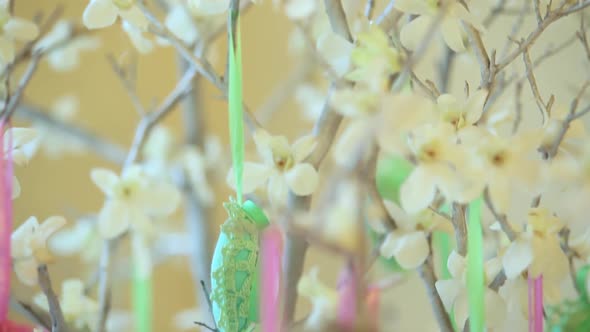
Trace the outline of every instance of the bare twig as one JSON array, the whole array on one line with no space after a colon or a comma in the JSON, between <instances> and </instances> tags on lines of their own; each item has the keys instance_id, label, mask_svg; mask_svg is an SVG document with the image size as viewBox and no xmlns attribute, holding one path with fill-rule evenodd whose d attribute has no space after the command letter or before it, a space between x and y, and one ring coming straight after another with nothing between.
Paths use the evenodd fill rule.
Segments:
<instances>
[{"instance_id":1,"label":"bare twig","mask_svg":"<svg viewBox=\"0 0 590 332\"><path fill-rule=\"evenodd\" d=\"M197 72L193 66L184 75L179 81L174 89L158 107L155 111L148 113L145 117L140 120L135 135L130 151L125 162L125 166L132 164L139 156L139 154L149 134L156 124L159 122L171 112L181 99L188 95L192 88L192 82Z\"/></svg>"},{"instance_id":2,"label":"bare twig","mask_svg":"<svg viewBox=\"0 0 590 332\"><path fill-rule=\"evenodd\" d=\"M22 315L30 321L38 325L43 327L47 330L51 330L51 317L47 313L38 311L30 305L26 303L20 301L11 296L10 301L10 308L16 312Z\"/></svg>"},{"instance_id":3,"label":"bare twig","mask_svg":"<svg viewBox=\"0 0 590 332\"><path fill-rule=\"evenodd\" d=\"M528 50L523 51L523 60L525 64L526 72L526 76L527 78L537 105L541 113L542 118L542 122L545 123L549 118L550 114L545 102L544 102L539 90L535 77L533 70L533 67Z\"/></svg>"},{"instance_id":4,"label":"bare twig","mask_svg":"<svg viewBox=\"0 0 590 332\"><path fill-rule=\"evenodd\" d=\"M427 259L423 265L419 267L418 271L422 279L426 289L435 317L442 332L453 332L452 324L448 315L445 309L442 301L437 291L435 286L436 278L433 270L432 261L432 255L429 255Z\"/></svg>"},{"instance_id":5,"label":"bare twig","mask_svg":"<svg viewBox=\"0 0 590 332\"><path fill-rule=\"evenodd\" d=\"M110 268L110 264L111 256L116 240L105 240L102 247L99 265L99 278L98 299L99 309L98 320L96 328L96 332L104 332L106 328L106 324L111 304L111 291Z\"/></svg>"},{"instance_id":6,"label":"bare twig","mask_svg":"<svg viewBox=\"0 0 590 332\"><path fill-rule=\"evenodd\" d=\"M286 240L284 258L285 292L284 323L288 324L292 322L297 301L297 295L296 287L299 279L302 273L308 244L305 238L296 234L288 234ZM317 144L312 154L308 157L308 161L317 169L326 155L333 141L340 124L342 120L342 116L331 109L329 105L329 92L328 94L328 100L325 105L324 109L314 128L314 135L316 138ZM352 42L352 38L344 10L340 0L325 0L326 13L328 14L332 30L347 40ZM290 193L289 202L289 209L291 212L286 217L288 221L293 218L292 213L296 211L302 211L310 209L311 197L298 197Z\"/></svg>"},{"instance_id":7,"label":"bare twig","mask_svg":"<svg viewBox=\"0 0 590 332\"><path fill-rule=\"evenodd\" d=\"M457 253L465 258L467 254L467 236L466 213L466 206L458 203L452 203L452 218L453 224L455 231L455 235L457 246Z\"/></svg>"},{"instance_id":8,"label":"bare twig","mask_svg":"<svg viewBox=\"0 0 590 332\"><path fill-rule=\"evenodd\" d=\"M111 54L107 55L107 60L110 64L112 69L122 83L133 105L136 110L142 117L146 112L137 94L135 85L133 81L128 77L128 72L118 64L116 58Z\"/></svg>"},{"instance_id":9,"label":"bare twig","mask_svg":"<svg viewBox=\"0 0 590 332\"><path fill-rule=\"evenodd\" d=\"M390 230L394 230L398 227L395 221L388 212L383 200L377 189L376 177L378 156L379 156L379 148L377 144L374 144L365 168L364 173L366 174L365 185L370 198L375 203L379 210L380 219L382 220L385 227Z\"/></svg>"},{"instance_id":10,"label":"bare twig","mask_svg":"<svg viewBox=\"0 0 590 332\"><path fill-rule=\"evenodd\" d=\"M39 62L41 59L41 54L38 53L33 56L26 71L21 78L16 90L9 99L8 103L2 111L0 118L4 121L9 120L15 111L22 98L24 91L28 85L31 80L33 75L37 69Z\"/></svg>"},{"instance_id":11,"label":"bare twig","mask_svg":"<svg viewBox=\"0 0 590 332\"><path fill-rule=\"evenodd\" d=\"M364 15L369 21L372 20L373 15L375 6L375 0L367 0L365 7Z\"/></svg>"},{"instance_id":12,"label":"bare twig","mask_svg":"<svg viewBox=\"0 0 590 332\"><path fill-rule=\"evenodd\" d=\"M484 189L484 199L486 204L488 208L495 218L499 223L503 231L506 235L510 241L514 241L517 237L517 233L513 230L510 224L507 219L506 215L498 212L495 208L491 199L488 188Z\"/></svg>"},{"instance_id":13,"label":"bare twig","mask_svg":"<svg viewBox=\"0 0 590 332\"><path fill-rule=\"evenodd\" d=\"M81 143L88 148L88 150L110 161L118 164L122 164L125 158L125 152L123 148L85 129L78 126L74 126L57 119L47 114L38 107L27 104L21 104L14 113L17 118L21 118L47 127L51 130L62 133Z\"/></svg>"},{"instance_id":14,"label":"bare twig","mask_svg":"<svg viewBox=\"0 0 590 332\"><path fill-rule=\"evenodd\" d=\"M223 93L227 99L227 82L215 72L214 68L206 59L197 57L191 51L160 22L150 10L141 3L137 3L138 6L152 25L151 31L155 34L163 38L172 44L176 51L184 57L186 61L190 62L202 76L210 82ZM247 105L243 105L245 119L246 123L252 131L253 131L261 127L259 123Z\"/></svg>"},{"instance_id":15,"label":"bare twig","mask_svg":"<svg viewBox=\"0 0 590 332\"><path fill-rule=\"evenodd\" d=\"M64 332L68 331L57 295L55 293L52 287L50 278L48 270L46 265L42 264L37 267L38 277L38 281L41 288L43 292L47 298L51 320L51 332Z\"/></svg>"}]
</instances>

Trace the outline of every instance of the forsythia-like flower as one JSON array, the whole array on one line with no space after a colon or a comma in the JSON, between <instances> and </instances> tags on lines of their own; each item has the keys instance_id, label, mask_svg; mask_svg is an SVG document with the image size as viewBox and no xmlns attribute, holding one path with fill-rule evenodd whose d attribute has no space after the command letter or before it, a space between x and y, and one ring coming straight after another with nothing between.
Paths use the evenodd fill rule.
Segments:
<instances>
[{"instance_id":1,"label":"forsythia-like flower","mask_svg":"<svg viewBox=\"0 0 590 332\"><path fill-rule=\"evenodd\" d=\"M61 295L59 298L60 306L66 322L77 329L90 329L97 325L99 306L95 300L85 295L84 288L84 283L78 279L68 279L63 281L61 289ZM42 293L36 295L33 299L34 303L41 308L49 312L49 306L46 295Z\"/></svg>"},{"instance_id":2,"label":"forsythia-like flower","mask_svg":"<svg viewBox=\"0 0 590 332\"><path fill-rule=\"evenodd\" d=\"M100 45L100 40L94 36L79 36L73 37L74 31L74 25L70 22L62 20L57 22L49 33L34 46L34 50L47 52L46 57L50 66L53 70L61 72L70 71L78 67L80 55L81 51L89 51L96 50Z\"/></svg>"},{"instance_id":3,"label":"forsythia-like flower","mask_svg":"<svg viewBox=\"0 0 590 332\"><path fill-rule=\"evenodd\" d=\"M50 253L47 248L47 241L55 232L65 225L66 221L63 217L58 216L50 217L40 224L35 216L30 217L14 231L11 237L11 253L13 260L14 271L20 280L27 285L32 286L37 284L37 269L38 265L51 262L52 258Z\"/></svg>"},{"instance_id":4,"label":"forsythia-like flower","mask_svg":"<svg viewBox=\"0 0 590 332\"><path fill-rule=\"evenodd\" d=\"M257 130L254 135L254 141L263 163L244 162L244 169L243 193L248 194L268 182L267 190L270 201L285 205L289 189L296 195L303 196L312 194L318 186L319 176L317 171L311 164L304 161L312 152L316 144L312 136L303 136L290 146L286 137L282 136L272 136L264 130ZM234 170L230 169L227 180L230 186L235 187Z\"/></svg>"},{"instance_id":5,"label":"forsythia-like flower","mask_svg":"<svg viewBox=\"0 0 590 332\"><path fill-rule=\"evenodd\" d=\"M148 21L147 19L136 4L135 0L91 0L85 9L83 15L83 22L86 27L90 29L95 29L104 28L113 25L119 16L124 20L142 30L148 29Z\"/></svg>"},{"instance_id":6,"label":"forsythia-like flower","mask_svg":"<svg viewBox=\"0 0 590 332\"><path fill-rule=\"evenodd\" d=\"M3 157L6 159L9 153L14 163L20 166L27 164L34 154L36 149L37 141L39 138L37 131L29 128L10 128L4 132L4 150L6 151L11 150ZM20 194L21 190L20 185L15 175L13 177L12 199L17 198Z\"/></svg>"},{"instance_id":7,"label":"forsythia-like flower","mask_svg":"<svg viewBox=\"0 0 590 332\"><path fill-rule=\"evenodd\" d=\"M463 40L464 32L460 22L463 21L472 25L479 30L483 32L484 28L478 21L459 1L453 0L395 0L395 7L406 14L420 15L409 23L402 27L400 34L401 41L404 46L410 49L415 49L420 41L423 40L426 34L442 8L447 8L440 24L440 29L444 40L451 49L457 52L465 50Z\"/></svg>"},{"instance_id":8,"label":"forsythia-like flower","mask_svg":"<svg viewBox=\"0 0 590 332\"><path fill-rule=\"evenodd\" d=\"M527 227L525 231L520 233L518 238L509 245L502 257L502 263L507 278L512 279L517 278L522 272L528 268L529 276L534 278L543 275L545 295L549 298L555 301L559 295L559 287L560 283L568 274L568 262L566 257L561 248L558 233L563 226L560 220L551 214L547 209L541 208L534 208L529 211Z\"/></svg>"},{"instance_id":9,"label":"forsythia-like flower","mask_svg":"<svg viewBox=\"0 0 590 332\"><path fill-rule=\"evenodd\" d=\"M119 236L130 228L134 231L147 235L153 233L152 217L166 217L175 211L180 201L180 192L172 185L165 181L159 181L150 177L140 165L132 165L124 170L120 176L107 169L93 169L91 173L92 180L106 196L106 200L99 214L98 221L98 231L104 238L109 239Z\"/></svg>"},{"instance_id":10,"label":"forsythia-like flower","mask_svg":"<svg viewBox=\"0 0 590 332\"><path fill-rule=\"evenodd\" d=\"M443 218L430 211L424 211L415 216L409 216L400 208L392 202L386 201L385 205L390 215L396 222L398 228L388 233L383 243L380 248L381 255L387 258L394 257L399 265L405 269L413 269L423 264L430 253L429 244L427 238L429 232L433 229L442 226L445 222Z\"/></svg>"},{"instance_id":11,"label":"forsythia-like flower","mask_svg":"<svg viewBox=\"0 0 590 332\"><path fill-rule=\"evenodd\" d=\"M33 22L20 18L12 16L8 9L9 1L4 0L0 2L0 68L2 68L14 60L15 54L15 42L18 41L27 42L35 39L39 34L39 29Z\"/></svg>"},{"instance_id":12,"label":"forsythia-like flower","mask_svg":"<svg viewBox=\"0 0 590 332\"><path fill-rule=\"evenodd\" d=\"M61 229L52 236L48 242L48 248L53 252L59 255L68 256L78 254L85 263L92 264L96 263L100 256L103 241L98 232L96 220L84 218L78 220L75 224L70 227Z\"/></svg>"},{"instance_id":13,"label":"forsythia-like flower","mask_svg":"<svg viewBox=\"0 0 590 332\"><path fill-rule=\"evenodd\" d=\"M312 330L320 330L325 323L335 320L337 314L338 298L338 292L334 289L328 287L319 281L318 275L319 271L316 266L309 271L307 275L303 275L300 279L297 288L299 294L309 299L312 304L312 308L311 312L307 318L305 323L308 328Z\"/></svg>"},{"instance_id":14,"label":"forsythia-like flower","mask_svg":"<svg viewBox=\"0 0 590 332\"><path fill-rule=\"evenodd\" d=\"M456 251L452 251L447 262L447 267L452 277L451 279L441 280L436 281L435 286L447 311L454 310L454 316L457 326L464 326L469 314L468 294L466 286L466 266L465 257L460 256ZM486 327L491 328L495 328L501 326L504 322L507 313L506 304L501 296L496 292L486 287L484 296L485 306ZM496 258L486 262L485 269L485 273L486 277L484 281L487 285L490 281L490 276L494 276L499 271Z\"/></svg>"}]
</instances>

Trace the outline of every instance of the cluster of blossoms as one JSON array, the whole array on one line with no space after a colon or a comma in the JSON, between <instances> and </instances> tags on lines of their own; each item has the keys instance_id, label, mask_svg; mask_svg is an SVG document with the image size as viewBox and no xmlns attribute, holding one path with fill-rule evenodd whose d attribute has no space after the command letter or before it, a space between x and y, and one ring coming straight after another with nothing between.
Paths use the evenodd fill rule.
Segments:
<instances>
[{"instance_id":1,"label":"cluster of blossoms","mask_svg":"<svg viewBox=\"0 0 590 332\"><path fill-rule=\"evenodd\" d=\"M486 208L482 220L484 240L485 325L489 330L505 330L523 323L530 317L526 303L527 280L543 276L545 304L556 305L564 301L571 271L590 262L590 231L584 213L590 194L590 141L581 119L585 111L577 108L580 97L558 96L539 104L544 116L540 126L521 126L521 106L497 99L504 87L491 81L499 76L496 59L488 56L480 88L467 83L464 94L440 90L429 80L422 81L413 69L429 40L441 41L451 54L485 53L477 48L486 29L482 20L466 1L398 0L391 2L400 19L397 29L387 29L367 16L361 2L346 3L348 33L333 30L320 0L274 0L274 8L298 24L290 45L293 53L312 57L333 83L329 91L309 81L299 83L294 93L305 117L320 124L336 118L334 130L326 140L321 130L293 141L259 125L251 134L259 160L244 162L243 194L262 194L261 202L276 214L291 214L290 200L318 194L335 181L329 202L297 215L293 226L339 252L357 254L365 249L365 231L374 235L375 252L384 260L397 266L395 273L405 273L432 266L434 233L444 233L457 240L455 248L444 259L448 277L438 270L432 291L457 326L464 326L469 317L465 210L470 203L482 198ZM57 255L79 255L89 266L98 264L103 247L127 238L133 259L140 263L143 276L149 275L156 259L157 241L174 231L172 223L189 201L182 195L195 194L201 207L211 208L217 203L213 182L227 169L221 144L214 136L205 137L200 145L181 143L167 126L151 123L150 132L120 170L92 168L89 178L104 196L100 209L68 226L64 217L53 215L40 224L36 217L30 217L12 233L11 250L15 274L25 285L34 286L38 281L38 266L52 263ZM138 53L146 54L160 47L175 47L206 59L212 41L224 25L230 0L161 0L166 12L162 23L140 0L90 0L81 16L84 27L92 31L120 24ZM40 32L36 24L13 15L9 0L0 2L0 65L4 74L17 63L17 43L30 43L33 54L44 54L49 66L60 73L75 69L80 63L80 52L98 49L99 39L81 32L73 22L59 21L48 32ZM87 147L70 134L56 131L43 120L28 128L11 128L4 133L4 158L22 167L41 149L50 157L85 152ZM327 322L337 320L343 295L337 289L321 284L317 268L298 279L297 292L311 301L312 309L304 325L310 330L321 330ZM82 331L99 325L100 304L87 293L83 281L74 278L63 281L59 298L66 323ZM377 191L374 171L380 159L403 159L412 169L391 198ZM79 104L73 96L57 98L48 115L52 124L73 125ZM537 1L539 20L569 15L582 1L565 1L558 7L555 1ZM196 316L208 317L203 307L180 314L175 324L189 329ZM335 180L323 176L319 166L327 149ZM125 328L126 315L111 316L107 328L113 332ZM50 311L44 293L32 299L39 308ZM10 91L1 90L2 109L9 107ZM235 186L234 169L230 169L225 180L230 187ZM12 199L19 197L21 187L14 177ZM518 56L533 45L520 43ZM529 68L524 75L534 87ZM590 289L590 273L582 291ZM2 90L11 83L3 76ZM364 175L369 181L356 181Z\"/></svg>"}]
</instances>

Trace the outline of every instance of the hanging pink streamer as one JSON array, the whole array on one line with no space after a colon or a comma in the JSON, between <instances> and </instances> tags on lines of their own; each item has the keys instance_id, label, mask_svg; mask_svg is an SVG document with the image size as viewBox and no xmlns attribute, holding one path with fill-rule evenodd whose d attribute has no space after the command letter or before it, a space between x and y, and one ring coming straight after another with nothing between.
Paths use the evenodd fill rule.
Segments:
<instances>
[{"instance_id":1,"label":"hanging pink streamer","mask_svg":"<svg viewBox=\"0 0 590 332\"><path fill-rule=\"evenodd\" d=\"M17 323L7 320L0 322L0 332L32 332L33 328L29 326Z\"/></svg>"},{"instance_id":2,"label":"hanging pink streamer","mask_svg":"<svg viewBox=\"0 0 590 332\"><path fill-rule=\"evenodd\" d=\"M10 298L11 255L11 244L10 244L12 229L12 181L13 176L12 167L12 156L10 148L5 151L4 134L8 128L5 121L0 122L0 151L2 155L0 157L0 322L4 322L7 318ZM11 137L8 137L9 142L8 146L12 146Z\"/></svg>"},{"instance_id":3,"label":"hanging pink streamer","mask_svg":"<svg viewBox=\"0 0 590 332\"><path fill-rule=\"evenodd\" d=\"M534 279L534 296L535 328L534 332L543 332L544 315L543 310L543 276L541 275Z\"/></svg>"},{"instance_id":4,"label":"hanging pink streamer","mask_svg":"<svg viewBox=\"0 0 590 332\"><path fill-rule=\"evenodd\" d=\"M543 300L543 278L541 274L537 278L533 278L529 276L528 281L528 290L529 332L543 332L544 323Z\"/></svg>"},{"instance_id":5,"label":"hanging pink streamer","mask_svg":"<svg viewBox=\"0 0 590 332\"><path fill-rule=\"evenodd\" d=\"M283 246L282 234L278 226L273 225L263 232L262 237L261 263L262 267L262 277L260 309L261 317L261 327L263 332L279 332L281 328L280 301L281 261Z\"/></svg>"},{"instance_id":6,"label":"hanging pink streamer","mask_svg":"<svg viewBox=\"0 0 590 332\"><path fill-rule=\"evenodd\" d=\"M535 332L534 329L535 322L534 321L534 282L533 280L529 275L528 280L528 320L529 332Z\"/></svg>"},{"instance_id":7,"label":"hanging pink streamer","mask_svg":"<svg viewBox=\"0 0 590 332\"><path fill-rule=\"evenodd\" d=\"M357 284L356 275L352 264L348 264L341 272L338 284L339 295L338 318L338 323L340 327L347 329L353 329L355 324L357 312Z\"/></svg>"},{"instance_id":8,"label":"hanging pink streamer","mask_svg":"<svg viewBox=\"0 0 590 332\"><path fill-rule=\"evenodd\" d=\"M380 295L381 289L378 287L369 287L367 293L366 299L367 311L369 315L370 321L370 325L371 331L377 331L378 329L379 316L380 304Z\"/></svg>"}]
</instances>

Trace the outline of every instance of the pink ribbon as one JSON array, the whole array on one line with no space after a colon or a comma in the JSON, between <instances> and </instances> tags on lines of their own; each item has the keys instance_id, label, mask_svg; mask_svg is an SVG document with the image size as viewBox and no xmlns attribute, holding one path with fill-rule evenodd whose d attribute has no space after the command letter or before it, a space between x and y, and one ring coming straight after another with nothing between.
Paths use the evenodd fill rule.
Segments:
<instances>
[{"instance_id":1,"label":"pink ribbon","mask_svg":"<svg viewBox=\"0 0 590 332\"><path fill-rule=\"evenodd\" d=\"M10 296L10 279L12 267L11 260L11 250L12 218L12 185L13 177L11 148L4 152L5 143L4 140L4 134L8 128L4 120L0 125L0 151L2 155L0 157L0 320L1 324L9 324L5 322L8 314ZM9 137L9 144L11 140L11 137Z\"/></svg>"},{"instance_id":2,"label":"pink ribbon","mask_svg":"<svg viewBox=\"0 0 590 332\"><path fill-rule=\"evenodd\" d=\"M262 235L262 247L261 254L262 276L260 309L261 317L261 327L263 332L279 332L281 328L280 302L281 262L283 243L282 234L278 226L272 225L265 230Z\"/></svg>"},{"instance_id":3,"label":"pink ribbon","mask_svg":"<svg viewBox=\"0 0 590 332\"><path fill-rule=\"evenodd\" d=\"M347 264L342 271L339 278L338 287L339 295L338 318L338 323L340 327L347 329L353 329L356 321L358 309L357 306L357 280L353 265L351 264Z\"/></svg>"},{"instance_id":4,"label":"pink ribbon","mask_svg":"<svg viewBox=\"0 0 590 332\"><path fill-rule=\"evenodd\" d=\"M543 332L544 317L543 306L543 278L541 274L537 278L533 278L529 276L528 281L528 290L529 332Z\"/></svg>"},{"instance_id":5,"label":"pink ribbon","mask_svg":"<svg viewBox=\"0 0 590 332\"><path fill-rule=\"evenodd\" d=\"M0 332L32 332L34 328L23 324L16 323L9 320L5 320L1 322L0 323Z\"/></svg>"}]
</instances>

